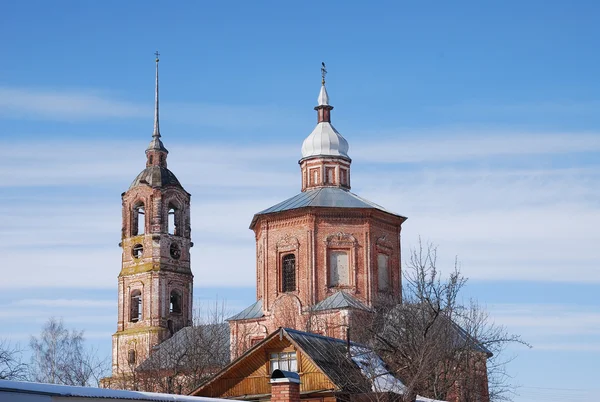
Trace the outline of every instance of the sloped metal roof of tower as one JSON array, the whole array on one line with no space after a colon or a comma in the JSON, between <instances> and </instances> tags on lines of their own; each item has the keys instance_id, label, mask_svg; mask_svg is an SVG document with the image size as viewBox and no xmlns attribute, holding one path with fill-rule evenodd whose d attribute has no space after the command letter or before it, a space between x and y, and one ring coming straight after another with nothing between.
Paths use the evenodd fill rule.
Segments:
<instances>
[{"instance_id":1,"label":"sloped metal roof of tower","mask_svg":"<svg viewBox=\"0 0 600 402\"><path fill-rule=\"evenodd\" d=\"M253 319L260 318L264 316L263 307L263 302L261 298L254 303L239 313L227 319L227 321L234 320L238 320Z\"/></svg>"},{"instance_id":2,"label":"sloped metal roof of tower","mask_svg":"<svg viewBox=\"0 0 600 402\"><path fill-rule=\"evenodd\" d=\"M354 308L354 309L369 310L369 308L357 299L349 294L343 291L339 291L318 303L312 308L313 311L317 311L333 309Z\"/></svg>"},{"instance_id":3,"label":"sloped metal roof of tower","mask_svg":"<svg viewBox=\"0 0 600 402\"><path fill-rule=\"evenodd\" d=\"M252 220L251 227L253 226L258 216L260 215L296 209L306 207L324 207L347 208L367 208L376 209L400 217L404 217L388 210L347 190L335 187L325 187L321 188L307 190L273 206L257 213Z\"/></svg>"},{"instance_id":4,"label":"sloped metal roof of tower","mask_svg":"<svg viewBox=\"0 0 600 402\"><path fill-rule=\"evenodd\" d=\"M148 166L137 176L130 186L129 189L141 185L147 185L151 187L156 187L175 186L182 187L175 175L167 168L158 166Z\"/></svg>"}]
</instances>

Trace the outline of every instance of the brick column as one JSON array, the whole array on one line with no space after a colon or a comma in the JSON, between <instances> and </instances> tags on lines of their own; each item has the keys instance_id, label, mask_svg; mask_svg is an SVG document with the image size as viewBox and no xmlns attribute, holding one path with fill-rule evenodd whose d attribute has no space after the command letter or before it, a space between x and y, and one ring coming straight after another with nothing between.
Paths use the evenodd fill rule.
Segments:
<instances>
[{"instance_id":1,"label":"brick column","mask_svg":"<svg viewBox=\"0 0 600 402\"><path fill-rule=\"evenodd\" d=\"M300 402L300 382L299 375L296 373L280 370L274 370L270 382L272 387L271 392L271 402Z\"/></svg>"}]
</instances>

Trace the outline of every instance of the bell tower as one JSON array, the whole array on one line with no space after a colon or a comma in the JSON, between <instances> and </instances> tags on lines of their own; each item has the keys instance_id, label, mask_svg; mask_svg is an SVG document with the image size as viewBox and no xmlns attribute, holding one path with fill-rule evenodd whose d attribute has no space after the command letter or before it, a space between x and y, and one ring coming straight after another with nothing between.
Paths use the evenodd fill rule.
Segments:
<instances>
[{"instance_id":1,"label":"bell tower","mask_svg":"<svg viewBox=\"0 0 600 402\"><path fill-rule=\"evenodd\" d=\"M192 303L193 277L190 266L191 231L190 226L190 194L184 190L176 177L167 167L168 151L162 143L159 124L158 67L159 59L156 52L156 79L154 129L151 142L146 150L146 167L135 179L127 191L122 194L122 266L118 279L118 316L117 331L113 336L112 369L113 377L130 373L134 368L148 357L154 347L182 328L192 324Z\"/></svg>"}]
</instances>

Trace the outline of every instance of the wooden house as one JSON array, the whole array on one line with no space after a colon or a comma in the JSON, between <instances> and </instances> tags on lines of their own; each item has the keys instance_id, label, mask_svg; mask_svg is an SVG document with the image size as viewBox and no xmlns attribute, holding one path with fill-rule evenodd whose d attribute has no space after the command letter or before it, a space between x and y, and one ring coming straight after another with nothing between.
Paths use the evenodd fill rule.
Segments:
<instances>
[{"instance_id":1,"label":"wooden house","mask_svg":"<svg viewBox=\"0 0 600 402\"><path fill-rule=\"evenodd\" d=\"M280 328L252 347L209 380L198 387L190 395L232 399L260 401L272 399L271 375L276 369L298 373L300 381L299 396L301 401L324 402L358 400L377 394L377 400L397 400L404 390L404 385L384 369L383 362L370 349L352 342L287 328Z\"/></svg>"}]
</instances>

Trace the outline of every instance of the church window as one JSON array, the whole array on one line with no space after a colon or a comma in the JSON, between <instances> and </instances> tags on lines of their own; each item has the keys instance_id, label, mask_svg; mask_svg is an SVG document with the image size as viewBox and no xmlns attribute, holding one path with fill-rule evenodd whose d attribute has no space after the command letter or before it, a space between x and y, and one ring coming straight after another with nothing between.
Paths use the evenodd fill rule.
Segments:
<instances>
[{"instance_id":1,"label":"church window","mask_svg":"<svg viewBox=\"0 0 600 402\"><path fill-rule=\"evenodd\" d=\"M173 259L178 260L181 256L181 250L178 244L174 242L170 244L170 254Z\"/></svg>"},{"instance_id":2,"label":"church window","mask_svg":"<svg viewBox=\"0 0 600 402\"><path fill-rule=\"evenodd\" d=\"M278 353L270 353L270 373L277 369L281 370L294 372L298 372L296 352L282 352Z\"/></svg>"},{"instance_id":3,"label":"church window","mask_svg":"<svg viewBox=\"0 0 600 402\"><path fill-rule=\"evenodd\" d=\"M345 185L347 185L347 170L345 169L340 169L340 184Z\"/></svg>"},{"instance_id":4,"label":"church window","mask_svg":"<svg viewBox=\"0 0 600 402\"><path fill-rule=\"evenodd\" d=\"M138 259L142 257L143 253L143 246L140 244L135 244L132 249L132 254L134 258Z\"/></svg>"},{"instance_id":5,"label":"church window","mask_svg":"<svg viewBox=\"0 0 600 402\"><path fill-rule=\"evenodd\" d=\"M181 301L182 303L182 298L180 293L176 290L172 290L170 294L170 313L177 314L181 314L182 310Z\"/></svg>"},{"instance_id":6,"label":"church window","mask_svg":"<svg viewBox=\"0 0 600 402\"><path fill-rule=\"evenodd\" d=\"M319 177L318 173L318 169L311 169L311 175L312 185L317 185L318 183Z\"/></svg>"},{"instance_id":7,"label":"church window","mask_svg":"<svg viewBox=\"0 0 600 402\"><path fill-rule=\"evenodd\" d=\"M139 203L134 207L132 217L133 217L132 222L132 236L141 235L145 233L145 209L143 203Z\"/></svg>"},{"instance_id":8,"label":"church window","mask_svg":"<svg viewBox=\"0 0 600 402\"><path fill-rule=\"evenodd\" d=\"M378 281L378 290L385 291L389 289L390 282L389 267L389 255L379 253L377 257Z\"/></svg>"},{"instance_id":9,"label":"church window","mask_svg":"<svg viewBox=\"0 0 600 402\"><path fill-rule=\"evenodd\" d=\"M296 290L296 259L294 254L288 254L283 257L282 262L282 292L292 292Z\"/></svg>"},{"instance_id":10,"label":"church window","mask_svg":"<svg viewBox=\"0 0 600 402\"><path fill-rule=\"evenodd\" d=\"M346 251L331 251L329 255L329 286L346 286L350 285L349 267L348 254Z\"/></svg>"},{"instance_id":11,"label":"church window","mask_svg":"<svg viewBox=\"0 0 600 402\"><path fill-rule=\"evenodd\" d=\"M171 205L169 206L168 215L168 233L173 235L176 234L176 214L177 210Z\"/></svg>"},{"instance_id":12,"label":"church window","mask_svg":"<svg viewBox=\"0 0 600 402\"><path fill-rule=\"evenodd\" d=\"M136 363L136 353L134 349L128 351L128 363L132 365Z\"/></svg>"},{"instance_id":13,"label":"church window","mask_svg":"<svg viewBox=\"0 0 600 402\"><path fill-rule=\"evenodd\" d=\"M152 165L153 163L153 155L150 155L149 158L149 164Z\"/></svg>"},{"instance_id":14,"label":"church window","mask_svg":"<svg viewBox=\"0 0 600 402\"><path fill-rule=\"evenodd\" d=\"M334 182L335 168L331 167L327 167L326 170L326 180L328 184L333 184Z\"/></svg>"},{"instance_id":15,"label":"church window","mask_svg":"<svg viewBox=\"0 0 600 402\"><path fill-rule=\"evenodd\" d=\"M140 290L135 290L131 292L130 305L130 322L139 322L142 318L142 296Z\"/></svg>"},{"instance_id":16,"label":"church window","mask_svg":"<svg viewBox=\"0 0 600 402\"><path fill-rule=\"evenodd\" d=\"M162 166L164 161L164 155L161 154L159 158L160 165Z\"/></svg>"}]
</instances>

